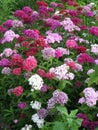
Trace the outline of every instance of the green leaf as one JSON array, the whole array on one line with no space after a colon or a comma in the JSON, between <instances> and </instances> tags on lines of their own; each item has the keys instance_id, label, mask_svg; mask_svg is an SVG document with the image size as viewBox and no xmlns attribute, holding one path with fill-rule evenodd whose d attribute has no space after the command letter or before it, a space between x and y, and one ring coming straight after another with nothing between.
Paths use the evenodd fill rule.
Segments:
<instances>
[{"instance_id":1,"label":"green leaf","mask_svg":"<svg viewBox=\"0 0 98 130\"><path fill-rule=\"evenodd\" d=\"M67 118L68 127L69 125L71 128L74 120L71 118Z\"/></svg>"},{"instance_id":2,"label":"green leaf","mask_svg":"<svg viewBox=\"0 0 98 130\"><path fill-rule=\"evenodd\" d=\"M95 83L98 82L98 65L97 65L95 66L94 67L95 72L94 70L94 72L90 74L90 80L89 78L88 86L92 85L95 81Z\"/></svg>"},{"instance_id":3,"label":"green leaf","mask_svg":"<svg viewBox=\"0 0 98 130\"><path fill-rule=\"evenodd\" d=\"M74 110L72 110L70 114L70 117L76 117L76 115L78 111L78 109Z\"/></svg>"},{"instance_id":4,"label":"green leaf","mask_svg":"<svg viewBox=\"0 0 98 130\"><path fill-rule=\"evenodd\" d=\"M66 80L61 80L58 86L58 89L63 90L66 86Z\"/></svg>"},{"instance_id":5,"label":"green leaf","mask_svg":"<svg viewBox=\"0 0 98 130\"><path fill-rule=\"evenodd\" d=\"M53 130L64 130L64 123L62 122L57 121L55 122L54 123Z\"/></svg>"},{"instance_id":6,"label":"green leaf","mask_svg":"<svg viewBox=\"0 0 98 130\"><path fill-rule=\"evenodd\" d=\"M97 128L94 130L98 130L98 126Z\"/></svg>"},{"instance_id":7,"label":"green leaf","mask_svg":"<svg viewBox=\"0 0 98 130\"><path fill-rule=\"evenodd\" d=\"M75 121L76 125L78 125L80 127L82 123L83 119L76 119Z\"/></svg>"},{"instance_id":8,"label":"green leaf","mask_svg":"<svg viewBox=\"0 0 98 130\"><path fill-rule=\"evenodd\" d=\"M67 107L61 106L57 106L57 110L63 114L67 116L68 116L68 112L66 108Z\"/></svg>"}]
</instances>

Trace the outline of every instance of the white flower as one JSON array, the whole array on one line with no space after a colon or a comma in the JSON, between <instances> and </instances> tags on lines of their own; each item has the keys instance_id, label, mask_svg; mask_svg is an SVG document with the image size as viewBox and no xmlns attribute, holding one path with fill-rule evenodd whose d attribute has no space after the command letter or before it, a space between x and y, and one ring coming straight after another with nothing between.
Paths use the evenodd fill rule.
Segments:
<instances>
[{"instance_id":1,"label":"white flower","mask_svg":"<svg viewBox=\"0 0 98 130\"><path fill-rule=\"evenodd\" d=\"M89 75L95 71L94 69L91 69L87 71L87 75Z\"/></svg>"},{"instance_id":2,"label":"white flower","mask_svg":"<svg viewBox=\"0 0 98 130\"><path fill-rule=\"evenodd\" d=\"M83 68L81 64L77 63L75 64L76 66L76 71L83 71Z\"/></svg>"},{"instance_id":3,"label":"white flower","mask_svg":"<svg viewBox=\"0 0 98 130\"><path fill-rule=\"evenodd\" d=\"M96 56L98 53L98 45L97 44L93 44L92 46L91 44L91 52L95 54Z\"/></svg>"},{"instance_id":4,"label":"white flower","mask_svg":"<svg viewBox=\"0 0 98 130\"><path fill-rule=\"evenodd\" d=\"M30 104L33 110L34 109L39 110L41 107L41 102L35 101L34 103L32 100Z\"/></svg>"},{"instance_id":5,"label":"white flower","mask_svg":"<svg viewBox=\"0 0 98 130\"><path fill-rule=\"evenodd\" d=\"M74 79L74 74L67 71L69 71L69 66L65 64L62 65L55 68L50 68L49 72L53 73L54 74L56 75L54 76L60 80L65 79L70 79L70 80Z\"/></svg>"},{"instance_id":6,"label":"white flower","mask_svg":"<svg viewBox=\"0 0 98 130\"><path fill-rule=\"evenodd\" d=\"M85 83L88 83L90 78L87 78L85 81Z\"/></svg>"},{"instance_id":7,"label":"white flower","mask_svg":"<svg viewBox=\"0 0 98 130\"><path fill-rule=\"evenodd\" d=\"M38 128L42 128L44 123L44 120L42 119L40 119L37 123Z\"/></svg>"},{"instance_id":8,"label":"white flower","mask_svg":"<svg viewBox=\"0 0 98 130\"><path fill-rule=\"evenodd\" d=\"M24 127L20 130L31 130L32 129L32 125L30 125L26 124L25 127Z\"/></svg>"},{"instance_id":9,"label":"white flower","mask_svg":"<svg viewBox=\"0 0 98 130\"><path fill-rule=\"evenodd\" d=\"M36 90L40 90L44 83L42 78L37 74L36 74L34 75L33 75L28 79L29 83L29 85L32 85L32 87L31 91Z\"/></svg>"},{"instance_id":10,"label":"white flower","mask_svg":"<svg viewBox=\"0 0 98 130\"><path fill-rule=\"evenodd\" d=\"M69 73L68 76L70 80L73 80L74 78L74 74L73 73Z\"/></svg>"},{"instance_id":11,"label":"white flower","mask_svg":"<svg viewBox=\"0 0 98 130\"><path fill-rule=\"evenodd\" d=\"M44 119L40 118L42 119L40 119L37 113L33 115L32 114L32 118L33 122L37 124L38 128L42 128L42 127L44 123Z\"/></svg>"}]
</instances>

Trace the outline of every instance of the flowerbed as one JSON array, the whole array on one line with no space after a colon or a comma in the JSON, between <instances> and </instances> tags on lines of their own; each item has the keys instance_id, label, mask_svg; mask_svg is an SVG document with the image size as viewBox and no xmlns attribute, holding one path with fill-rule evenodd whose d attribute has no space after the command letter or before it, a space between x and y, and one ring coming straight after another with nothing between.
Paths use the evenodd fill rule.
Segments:
<instances>
[{"instance_id":1,"label":"flowerbed","mask_svg":"<svg viewBox=\"0 0 98 130\"><path fill-rule=\"evenodd\" d=\"M3 117L5 122L9 124L12 130L35 130L39 129L46 130L93 130L97 130L98 122L98 90L97 86L98 78L97 70L98 61L97 57L98 53L98 44L97 46L98 38L98 12L94 3L80 7L76 2L69 0L70 1L62 0L62 3L51 2L49 6L46 2L36 2L38 10L39 11L35 11L27 6L20 10L16 10L13 15L14 15L13 19L10 19L4 22L0 27L0 47L0 68L1 72L0 79L0 97L2 101L0 104L1 106L1 117Z\"/></svg>"}]
</instances>

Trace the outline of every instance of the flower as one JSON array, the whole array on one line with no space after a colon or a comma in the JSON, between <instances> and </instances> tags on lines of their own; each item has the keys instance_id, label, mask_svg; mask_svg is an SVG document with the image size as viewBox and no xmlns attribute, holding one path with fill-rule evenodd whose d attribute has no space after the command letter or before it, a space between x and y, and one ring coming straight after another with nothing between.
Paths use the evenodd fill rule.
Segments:
<instances>
[{"instance_id":1,"label":"flower","mask_svg":"<svg viewBox=\"0 0 98 130\"><path fill-rule=\"evenodd\" d=\"M30 125L26 124L25 127L24 127L20 130L31 130L32 129L32 125Z\"/></svg>"},{"instance_id":2,"label":"flower","mask_svg":"<svg viewBox=\"0 0 98 130\"><path fill-rule=\"evenodd\" d=\"M47 31L46 33L47 35L45 41L49 44L57 42L60 43L62 40L62 36L60 34L56 33L52 33L52 31Z\"/></svg>"},{"instance_id":3,"label":"flower","mask_svg":"<svg viewBox=\"0 0 98 130\"><path fill-rule=\"evenodd\" d=\"M13 55L12 56L10 62L11 62L11 66L19 67L22 68L23 64L23 59L21 55L19 54L15 54Z\"/></svg>"},{"instance_id":4,"label":"flower","mask_svg":"<svg viewBox=\"0 0 98 130\"><path fill-rule=\"evenodd\" d=\"M66 43L65 43L67 48L77 49L78 47L78 45L75 40L67 40Z\"/></svg>"},{"instance_id":5,"label":"flower","mask_svg":"<svg viewBox=\"0 0 98 130\"><path fill-rule=\"evenodd\" d=\"M92 46L91 44L91 52L95 54L96 56L98 53L98 45L97 44L93 44Z\"/></svg>"},{"instance_id":6,"label":"flower","mask_svg":"<svg viewBox=\"0 0 98 130\"><path fill-rule=\"evenodd\" d=\"M70 73L69 70L69 66L66 64L64 64L55 68L50 68L49 72L53 73L54 75L54 77L58 78L60 80L68 79L73 80L74 78L74 74Z\"/></svg>"},{"instance_id":7,"label":"flower","mask_svg":"<svg viewBox=\"0 0 98 130\"><path fill-rule=\"evenodd\" d=\"M7 75L11 74L11 69L8 67L4 67L1 72L2 74L6 74Z\"/></svg>"},{"instance_id":8,"label":"flower","mask_svg":"<svg viewBox=\"0 0 98 130\"><path fill-rule=\"evenodd\" d=\"M0 61L0 66L5 67L10 67L10 65L11 65L9 60L5 58L2 58Z\"/></svg>"},{"instance_id":9,"label":"flower","mask_svg":"<svg viewBox=\"0 0 98 130\"><path fill-rule=\"evenodd\" d=\"M86 53L82 53L78 55L77 58L78 63L83 64L84 62L93 63L94 63L94 59L89 55Z\"/></svg>"},{"instance_id":10,"label":"flower","mask_svg":"<svg viewBox=\"0 0 98 130\"><path fill-rule=\"evenodd\" d=\"M6 48L5 50L4 48L3 55L6 55L4 56L9 57L13 54L13 50L10 48Z\"/></svg>"},{"instance_id":11,"label":"flower","mask_svg":"<svg viewBox=\"0 0 98 130\"><path fill-rule=\"evenodd\" d=\"M41 88L41 90L43 93L47 92L47 85L44 84Z\"/></svg>"},{"instance_id":12,"label":"flower","mask_svg":"<svg viewBox=\"0 0 98 130\"><path fill-rule=\"evenodd\" d=\"M12 22L14 21L10 19L6 21L2 24L7 28L8 28L8 29L12 27Z\"/></svg>"},{"instance_id":13,"label":"flower","mask_svg":"<svg viewBox=\"0 0 98 130\"><path fill-rule=\"evenodd\" d=\"M31 91L35 90L33 89L37 90L41 90L41 86L42 87L44 83L42 78L37 74L33 75L28 79L29 85L32 85L32 87Z\"/></svg>"},{"instance_id":14,"label":"flower","mask_svg":"<svg viewBox=\"0 0 98 130\"><path fill-rule=\"evenodd\" d=\"M22 86L18 86L13 89L13 94L17 96L18 97L22 95L23 91L24 90Z\"/></svg>"},{"instance_id":15,"label":"flower","mask_svg":"<svg viewBox=\"0 0 98 130\"><path fill-rule=\"evenodd\" d=\"M88 105L90 107L95 106L97 102L98 98L98 93L96 92L95 92L94 88L90 87L86 88L83 90L84 97L83 97L79 99L79 103L82 103L80 104L84 103Z\"/></svg>"},{"instance_id":16,"label":"flower","mask_svg":"<svg viewBox=\"0 0 98 130\"><path fill-rule=\"evenodd\" d=\"M51 58L51 57L55 57L55 50L52 48L45 48L42 50L42 54L43 58L47 60Z\"/></svg>"},{"instance_id":17,"label":"flower","mask_svg":"<svg viewBox=\"0 0 98 130\"><path fill-rule=\"evenodd\" d=\"M20 102L19 104L18 102L18 107L21 109L23 109L28 105L24 102Z\"/></svg>"},{"instance_id":18,"label":"flower","mask_svg":"<svg viewBox=\"0 0 98 130\"><path fill-rule=\"evenodd\" d=\"M16 125L18 123L18 119L16 119L13 121Z\"/></svg>"},{"instance_id":19,"label":"flower","mask_svg":"<svg viewBox=\"0 0 98 130\"><path fill-rule=\"evenodd\" d=\"M23 25L22 21L18 20L13 20L12 25L13 28L19 27L23 27Z\"/></svg>"},{"instance_id":20,"label":"flower","mask_svg":"<svg viewBox=\"0 0 98 130\"><path fill-rule=\"evenodd\" d=\"M55 103L63 104L67 103L68 99L68 97L66 93L58 91L59 90L55 90L53 94L53 97L55 101Z\"/></svg>"},{"instance_id":21,"label":"flower","mask_svg":"<svg viewBox=\"0 0 98 130\"><path fill-rule=\"evenodd\" d=\"M18 76L20 76L21 70L21 68L14 68L12 71L12 73Z\"/></svg>"},{"instance_id":22,"label":"flower","mask_svg":"<svg viewBox=\"0 0 98 130\"><path fill-rule=\"evenodd\" d=\"M98 27L94 26L93 26L89 28L89 33L93 35L98 36Z\"/></svg>"},{"instance_id":23,"label":"flower","mask_svg":"<svg viewBox=\"0 0 98 130\"><path fill-rule=\"evenodd\" d=\"M59 49L56 49L55 52L55 57L58 58L62 57L63 54L62 53Z\"/></svg>"},{"instance_id":24,"label":"flower","mask_svg":"<svg viewBox=\"0 0 98 130\"><path fill-rule=\"evenodd\" d=\"M9 31L6 31L1 42L3 44L6 42L11 42L15 39L13 38L18 38L19 36L19 35L14 33L12 30L7 30Z\"/></svg>"},{"instance_id":25,"label":"flower","mask_svg":"<svg viewBox=\"0 0 98 130\"><path fill-rule=\"evenodd\" d=\"M37 64L37 61L34 56L30 56L24 60L23 63L23 70L25 70L29 72L33 69L36 68Z\"/></svg>"},{"instance_id":26,"label":"flower","mask_svg":"<svg viewBox=\"0 0 98 130\"><path fill-rule=\"evenodd\" d=\"M41 107L41 102L35 101L31 101L30 104L33 110L34 109L39 110Z\"/></svg>"},{"instance_id":27,"label":"flower","mask_svg":"<svg viewBox=\"0 0 98 130\"><path fill-rule=\"evenodd\" d=\"M37 113L39 117L39 118L43 118L44 119L48 114L48 110L43 108L42 108L38 110Z\"/></svg>"},{"instance_id":28,"label":"flower","mask_svg":"<svg viewBox=\"0 0 98 130\"><path fill-rule=\"evenodd\" d=\"M38 128L42 128L44 123L44 119L42 118L40 119L37 113L33 115L32 114L32 118L33 122L37 124Z\"/></svg>"}]
</instances>

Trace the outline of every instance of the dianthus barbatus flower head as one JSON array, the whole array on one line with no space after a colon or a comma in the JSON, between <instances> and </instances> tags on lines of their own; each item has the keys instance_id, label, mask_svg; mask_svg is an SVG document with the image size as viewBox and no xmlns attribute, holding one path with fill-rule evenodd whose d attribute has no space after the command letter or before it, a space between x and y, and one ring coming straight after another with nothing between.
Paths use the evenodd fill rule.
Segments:
<instances>
[{"instance_id":1,"label":"dianthus barbatus flower head","mask_svg":"<svg viewBox=\"0 0 98 130\"><path fill-rule=\"evenodd\" d=\"M51 58L51 57L55 57L55 50L54 49L50 47L51 48L45 48L42 50L42 54L43 58L47 60Z\"/></svg>"},{"instance_id":2,"label":"dianthus barbatus flower head","mask_svg":"<svg viewBox=\"0 0 98 130\"><path fill-rule=\"evenodd\" d=\"M27 29L28 30L24 30L23 32L25 36L29 38L38 39L39 37L39 35L35 30Z\"/></svg>"},{"instance_id":3,"label":"dianthus barbatus flower head","mask_svg":"<svg viewBox=\"0 0 98 130\"><path fill-rule=\"evenodd\" d=\"M95 106L98 100L98 95L97 91L94 90L94 88L90 87L86 88L83 90L84 97L83 97L79 99L79 103L82 103L80 104L84 103L88 105L90 107Z\"/></svg>"},{"instance_id":4,"label":"dianthus barbatus flower head","mask_svg":"<svg viewBox=\"0 0 98 130\"><path fill-rule=\"evenodd\" d=\"M37 113L39 117L39 118L43 118L43 119L47 116L49 111L47 109L41 108L41 109L37 111Z\"/></svg>"},{"instance_id":5,"label":"dianthus barbatus flower head","mask_svg":"<svg viewBox=\"0 0 98 130\"><path fill-rule=\"evenodd\" d=\"M28 72L29 72L33 69L37 67L37 61L34 56L30 56L24 60L23 63L23 69L27 71Z\"/></svg>"},{"instance_id":6,"label":"dianthus barbatus flower head","mask_svg":"<svg viewBox=\"0 0 98 130\"><path fill-rule=\"evenodd\" d=\"M43 79L37 74L36 74L34 75L33 75L28 79L29 85L32 85L32 87L31 91L37 90L41 90L42 87L44 83Z\"/></svg>"},{"instance_id":7,"label":"dianthus barbatus flower head","mask_svg":"<svg viewBox=\"0 0 98 130\"><path fill-rule=\"evenodd\" d=\"M30 125L26 124L25 127L24 127L20 130L32 130L32 125Z\"/></svg>"},{"instance_id":8,"label":"dianthus barbatus flower head","mask_svg":"<svg viewBox=\"0 0 98 130\"><path fill-rule=\"evenodd\" d=\"M46 32L47 35L45 40L48 44L55 43L55 42L60 43L62 40L62 36L58 33L51 33L53 32L49 30L49 31Z\"/></svg>"},{"instance_id":9,"label":"dianthus barbatus flower head","mask_svg":"<svg viewBox=\"0 0 98 130\"><path fill-rule=\"evenodd\" d=\"M73 80L74 78L74 74L69 72L69 66L65 64L62 65L55 68L50 68L49 72L53 73L57 79L58 78L60 80L68 79Z\"/></svg>"},{"instance_id":10,"label":"dianthus barbatus flower head","mask_svg":"<svg viewBox=\"0 0 98 130\"><path fill-rule=\"evenodd\" d=\"M2 44L6 42L11 42L15 39L13 38L18 38L19 36L19 35L14 33L12 30L7 30L9 31L6 31L1 41Z\"/></svg>"},{"instance_id":11,"label":"dianthus barbatus flower head","mask_svg":"<svg viewBox=\"0 0 98 130\"><path fill-rule=\"evenodd\" d=\"M13 20L12 25L13 28L19 27L23 27L23 25L22 21L18 20Z\"/></svg>"},{"instance_id":12,"label":"dianthus barbatus flower head","mask_svg":"<svg viewBox=\"0 0 98 130\"><path fill-rule=\"evenodd\" d=\"M60 27L61 26L59 20L51 19L53 18L50 18L46 19L46 24L45 25L50 27L51 30L53 30Z\"/></svg>"},{"instance_id":13,"label":"dianthus barbatus flower head","mask_svg":"<svg viewBox=\"0 0 98 130\"><path fill-rule=\"evenodd\" d=\"M55 90L53 94L53 97L56 103L63 104L67 103L68 99L68 97L66 93L62 92L58 91L60 90Z\"/></svg>"},{"instance_id":14,"label":"dianthus barbatus flower head","mask_svg":"<svg viewBox=\"0 0 98 130\"><path fill-rule=\"evenodd\" d=\"M6 74L7 75L11 74L11 69L8 67L4 67L1 72L2 74Z\"/></svg>"},{"instance_id":15,"label":"dianthus barbatus flower head","mask_svg":"<svg viewBox=\"0 0 98 130\"><path fill-rule=\"evenodd\" d=\"M74 24L71 20L70 18L66 18L61 22L60 22L62 26L63 26L65 30L69 32L73 32L75 30L80 31L80 28L79 27L74 25Z\"/></svg>"},{"instance_id":16,"label":"dianthus barbatus flower head","mask_svg":"<svg viewBox=\"0 0 98 130\"><path fill-rule=\"evenodd\" d=\"M94 44L92 45L91 46L91 52L95 54L96 56L98 53L98 44Z\"/></svg>"},{"instance_id":17,"label":"dianthus barbatus flower head","mask_svg":"<svg viewBox=\"0 0 98 130\"><path fill-rule=\"evenodd\" d=\"M36 101L32 101L31 100L30 105L32 108L32 109L39 110L41 107L41 102Z\"/></svg>"},{"instance_id":18,"label":"dianthus barbatus flower head","mask_svg":"<svg viewBox=\"0 0 98 130\"><path fill-rule=\"evenodd\" d=\"M39 118L38 114L37 113L31 116L33 117L30 119L34 120L32 121L37 124L38 128L42 128L44 123L44 119L43 118Z\"/></svg>"}]
</instances>

